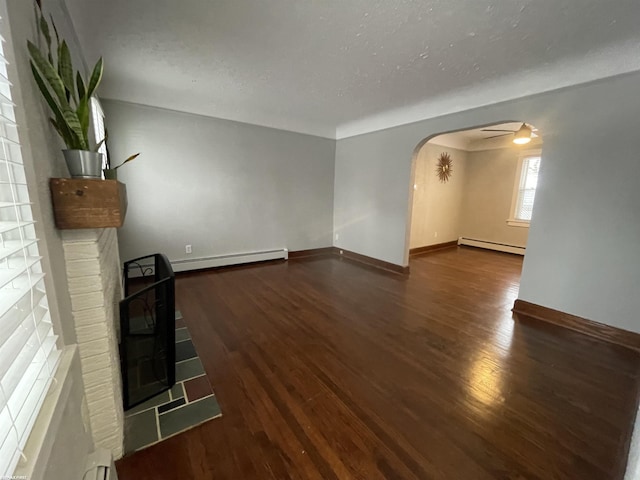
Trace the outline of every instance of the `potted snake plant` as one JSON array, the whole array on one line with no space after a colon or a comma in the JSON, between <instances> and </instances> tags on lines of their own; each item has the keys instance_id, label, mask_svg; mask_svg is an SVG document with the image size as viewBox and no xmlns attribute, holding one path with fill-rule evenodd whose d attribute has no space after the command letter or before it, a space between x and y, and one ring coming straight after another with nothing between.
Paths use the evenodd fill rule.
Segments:
<instances>
[{"instance_id":1,"label":"potted snake plant","mask_svg":"<svg viewBox=\"0 0 640 480\"><path fill-rule=\"evenodd\" d=\"M75 178L102 178L103 155L97 152L102 142L92 148L89 140L90 102L92 96L99 85L103 74L103 61L101 57L94 67L87 83L79 71L74 71L69 48L65 40L59 37L55 24L51 18L54 35L52 38L50 25L38 7L36 13L39 37L38 41L44 40L45 49L42 50L32 42L28 41L28 48L33 76L41 92L53 115L49 120L64 142L67 148L63 153L71 175Z\"/></svg>"}]
</instances>

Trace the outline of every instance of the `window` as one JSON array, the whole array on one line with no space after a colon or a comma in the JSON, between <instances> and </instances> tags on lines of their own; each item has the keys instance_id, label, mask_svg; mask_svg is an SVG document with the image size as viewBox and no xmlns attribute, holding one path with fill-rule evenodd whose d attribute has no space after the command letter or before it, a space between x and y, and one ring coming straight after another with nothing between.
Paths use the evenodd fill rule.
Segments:
<instances>
[{"instance_id":1,"label":"window","mask_svg":"<svg viewBox=\"0 0 640 480\"><path fill-rule=\"evenodd\" d=\"M102 168L103 170L107 168L107 152L106 141L103 142L106 136L106 130L104 122L104 113L99 101L96 97L91 97L91 111L94 136L96 145L102 143L98 151L99 153L103 154L103 163Z\"/></svg>"},{"instance_id":2,"label":"window","mask_svg":"<svg viewBox=\"0 0 640 480\"><path fill-rule=\"evenodd\" d=\"M511 217L507 222L510 226L521 226L528 227L531 219L534 203L539 171L541 160L541 151L523 153L520 158L518 172L516 176L516 180L512 202Z\"/></svg>"},{"instance_id":3,"label":"window","mask_svg":"<svg viewBox=\"0 0 640 480\"><path fill-rule=\"evenodd\" d=\"M57 338L54 334L49 313L33 220L20 147L3 46L0 41L0 478L8 478L13 474L45 396L59 360L60 352L56 345ZM7 34L5 26L0 23L0 33L6 38Z\"/></svg>"}]
</instances>

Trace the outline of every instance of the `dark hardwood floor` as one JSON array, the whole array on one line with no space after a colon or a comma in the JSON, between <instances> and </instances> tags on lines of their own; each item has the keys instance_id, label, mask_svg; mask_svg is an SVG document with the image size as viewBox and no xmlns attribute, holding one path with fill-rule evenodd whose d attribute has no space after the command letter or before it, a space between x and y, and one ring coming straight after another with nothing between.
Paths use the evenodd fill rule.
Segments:
<instances>
[{"instance_id":1,"label":"dark hardwood floor","mask_svg":"<svg viewBox=\"0 0 640 480\"><path fill-rule=\"evenodd\" d=\"M177 279L177 301L222 409L224 416L117 462L120 480L171 479L445 479L449 480L528 479L621 479L627 445L635 414L639 379L639 361L636 353L569 331L540 323L512 321L510 310L517 296L521 264L520 256L456 247L413 259L410 277L376 271L334 257L318 258L182 275Z\"/></svg>"}]
</instances>

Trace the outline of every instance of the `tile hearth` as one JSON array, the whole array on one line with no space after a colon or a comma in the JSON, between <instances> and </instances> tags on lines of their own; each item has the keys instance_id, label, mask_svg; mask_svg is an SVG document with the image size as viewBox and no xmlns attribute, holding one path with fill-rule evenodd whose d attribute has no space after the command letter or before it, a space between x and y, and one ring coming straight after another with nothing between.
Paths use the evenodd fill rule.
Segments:
<instances>
[{"instance_id":1,"label":"tile hearth","mask_svg":"<svg viewBox=\"0 0 640 480\"><path fill-rule=\"evenodd\" d=\"M207 421L222 416L216 398L180 313L176 311L176 383L171 389L160 394L125 412L125 454L129 454L152 445Z\"/></svg>"}]
</instances>

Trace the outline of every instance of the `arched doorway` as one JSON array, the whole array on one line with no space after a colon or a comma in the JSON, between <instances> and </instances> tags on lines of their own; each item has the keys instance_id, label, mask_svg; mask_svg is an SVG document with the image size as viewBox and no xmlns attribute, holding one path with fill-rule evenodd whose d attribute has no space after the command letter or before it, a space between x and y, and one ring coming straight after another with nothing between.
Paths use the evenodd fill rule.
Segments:
<instances>
[{"instance_id":1,"label":"arched doorway","mask_svg":"<svg viewBox=\"0 0 640 480\"><path fill-rule=\"evenodd\" d=\"M505 121L498 123L426 137L414 150L412 168L406 248L407 262L412 257L459 244L523 255L526 251L529 223L534 203L538 169L541 161L542 135L532 124L517 121Z\"/></svg>"}]
</instances>

